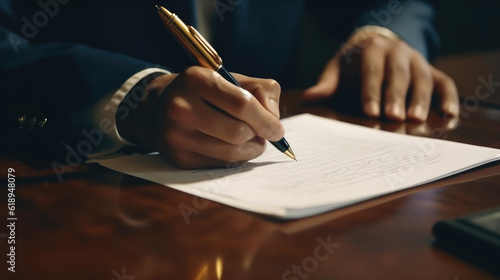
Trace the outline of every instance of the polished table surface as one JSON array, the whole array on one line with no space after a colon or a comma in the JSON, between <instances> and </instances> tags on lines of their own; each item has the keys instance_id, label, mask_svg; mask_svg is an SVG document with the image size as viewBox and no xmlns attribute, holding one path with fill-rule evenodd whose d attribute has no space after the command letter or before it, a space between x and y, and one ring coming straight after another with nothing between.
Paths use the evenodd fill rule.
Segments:
<instances>
[{"instance_id":1,"label":"polished table surface","mask_svg":"<svg viewBox=\"0 0 500 280\"><path fill-rule=\"evenodd\" d=\"M432 226L437 221L488 209L500 205L500 164L492 164L445 179L308 218L289 221L279 221L202 199L156 184L112 171L95 165L80 165L64 176L61 183L51 168L34 168L13 157L0 156L0 167L3 184L0 205L0 279L227 279L461 279L497 279L498 274L433 246ZM300 91L288 93L284 98L282 112L284 116L303 112L307 112L379 129L500 148L500 108L490 104L475 106L464 104L460 118L449 120L433 112L426 123L393 123L365 118L320 106L304 106L299 103ZM7 219L7 168L14 168L16 177L15 241L16 273L7 271L8 238ZM181 209L191 209L190 217L182 216ZM456 60L442 61L443 67ZM472 77L489 74L473 72Z\"/></svg>"}]
</instances>

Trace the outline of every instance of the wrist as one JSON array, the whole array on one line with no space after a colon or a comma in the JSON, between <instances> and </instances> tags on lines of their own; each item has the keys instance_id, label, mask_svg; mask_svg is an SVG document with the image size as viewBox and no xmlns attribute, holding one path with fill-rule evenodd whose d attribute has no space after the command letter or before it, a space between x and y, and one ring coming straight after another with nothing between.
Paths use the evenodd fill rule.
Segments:
<instances>
[{"instance_id":1,"label":"wrist","mask_svg":"<svg viewBox=\"0 0 500 280\"><path fill-rule=\"evenodd\" d=\"M384 27L373 25L367 25L358 28L352 33L348 40L351 44L357 45L362 43L371 38L376 37L382 37L386 39L396 41L402 39L398 35L389 29Z\"/></svg>"},{"instance_id":2,"label":"wrist","mask_svg":"<svg viewBox=\"0 0 500 280\"><path fill-rule=\"evenodd\" d=\"M135 145L144 148L153 150L157 149L156 141L158 132L157 112L159 111L160 100L164 89L158 81L164 78L162 76L171 76L171 74L155 73L144 78L133 87L118 106L116 112L116 126L119 134L125 139Z\"/></svg>"}]
</instances>

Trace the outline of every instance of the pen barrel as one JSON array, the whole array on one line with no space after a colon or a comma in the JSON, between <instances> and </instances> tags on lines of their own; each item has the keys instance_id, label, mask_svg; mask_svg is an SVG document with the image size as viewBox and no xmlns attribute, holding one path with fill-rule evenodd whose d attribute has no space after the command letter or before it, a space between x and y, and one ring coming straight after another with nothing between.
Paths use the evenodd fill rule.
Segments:
<instances>
[{"instance_id":1,"label":"pen barrel","mask_svg":"<svg viewBox=\"0 0 500 280\"><path fill-rule=\"evenodd\" d=\"M283 152L284 152L291 148L290 147L288 143L285 138L283 138L280 140L275 142L271 141L269 141L270 143L280 151Z\"/></svg>"},{"instance_id":2,"label":"pen barrel","mask_svg":"<svg viewBox=\"0 0 500 280\"><path fill-rule=\"evenodd\" d=\"M160 16L167 28L197 64L204 67L218 71L222 66L222 60L215 50L211 46L196 30L196 29L191 26L186 25L176 14L172 13L168 15L160 9L159 12Z\"/></svg>"},{"instance_id":3,"label":"pen barrel","mask_svg":"<svg viewBox=\"0 0 500 280\"><path fill-rule=\"evenodd\" d=\"M237 86L241 88L241 86L231 74L222 66L217 72L224 78L228 81Z\"/></svg>"}]
</instances>

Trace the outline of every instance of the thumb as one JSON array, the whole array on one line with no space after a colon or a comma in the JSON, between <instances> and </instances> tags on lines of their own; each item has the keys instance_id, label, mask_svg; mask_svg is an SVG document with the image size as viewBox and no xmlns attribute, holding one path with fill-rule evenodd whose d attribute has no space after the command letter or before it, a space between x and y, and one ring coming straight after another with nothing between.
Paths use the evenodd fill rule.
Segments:
<instances>
[{"instance_id":1,"label":"thumb","mask_svg":"<svg viewBox=\"0 0 500 280\"><path fill-rule=\"evenodd\" d=\"M310 88L306 89L303 95L303 100L309 102L316 101L327 98L333 95L338 88L340 73L340 64L337 56L332 58L325 67L316 84Z\"/></svg>"}]
</instances>

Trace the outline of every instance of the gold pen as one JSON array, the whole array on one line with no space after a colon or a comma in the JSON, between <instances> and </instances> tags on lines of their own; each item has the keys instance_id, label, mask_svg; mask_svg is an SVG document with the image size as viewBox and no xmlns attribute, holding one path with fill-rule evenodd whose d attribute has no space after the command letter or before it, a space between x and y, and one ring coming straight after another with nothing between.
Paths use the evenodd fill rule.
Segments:
<instances>
[{"instance_id":1,"label":"gold pen","mask_svg":"<svg viewBox=\"0 0 500 280\"><path fill-rule=\"evenodd\" d=\"M159 15L172 35L173 35L186 51L200 66L208 68L218 72L220 74L228 81L239 87L242 87L227 70L223 66L222 59L212 47L201 35L194 27L186 25L175 13L172 13L162 6L156 6L158 10ZM283 138L276 142L268 141L279 150L296 161L295 155L285 138Z\"/></svg>"}]
</instances>

